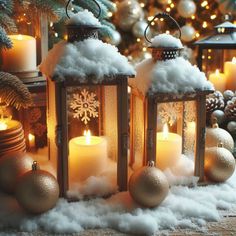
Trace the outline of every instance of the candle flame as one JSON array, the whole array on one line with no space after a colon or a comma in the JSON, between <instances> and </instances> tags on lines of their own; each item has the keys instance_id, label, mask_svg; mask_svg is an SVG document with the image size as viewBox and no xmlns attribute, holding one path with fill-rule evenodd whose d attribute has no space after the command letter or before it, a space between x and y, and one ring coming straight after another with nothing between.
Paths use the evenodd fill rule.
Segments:
<instances>
[{"instance_id":1,"label":"candle flame","mask_svg":"<svg viewBox=\"0 0 236 236\"><path fill-rule=\"evenodd\" d=\"M18 40L23 40L23 37L20 33L17 37Z\"/></svg>"},{"instance_id":2,"label":"candle flame","mask_svg":"<svg viewBox=\"0 0 236 236\"><path fill-rule=\"evenodd\" d=\"M236 64L236 57L233 57L232 62L232 63Z\"/></svg>"},{"instance_id":3,"label":"candle flame","mask_svg":"<svg viewBox=\"0 0 236 236\"><path fill-rule=\"evenodd\" d=\"M30 133L28 136L29 141L32 141L34 139L34 135Z\"/></svg>"},{"instance_id":4,"label":"candle flame","mask_svg":"<svg viewBox=\"0 0 236 236\"><path fill-rule=\"evenodd\" d=\"M218 75L219 75L220 71L219 73L219 69L216 69L216 70L215 74Z\"/></svg>"},{"instance_id":5,"label":"candle flame","mask_svg":"<svg viewBox=\"0 0 236 236\"><path fill-rule=\"evenodd\" d=\"M86 131L85 129L84 134L84 135L86 139L86 144L90 144L91 142L91 131L90 130Z\"/></svg>"},{"instance_id":6,"label":"candle flame","mask_svg":"<svg viewBox=\"0 0 236 236\"><path fill-rule=\"evenodd\" d=\"M7 126L6 122L2 121L0 121L0 131L6 130L8 126Z\"/></svg>"},{"instance_id":7,"label":"candle flame","mask_svg":"<svg viewBox=\"0 0 236 236\"><path fill-rule=\"evenodd\" d=\"M165 123L163 127L163 135L164 139L168 139L169 131L168 125Z\"/></svg>"}]
</instances>

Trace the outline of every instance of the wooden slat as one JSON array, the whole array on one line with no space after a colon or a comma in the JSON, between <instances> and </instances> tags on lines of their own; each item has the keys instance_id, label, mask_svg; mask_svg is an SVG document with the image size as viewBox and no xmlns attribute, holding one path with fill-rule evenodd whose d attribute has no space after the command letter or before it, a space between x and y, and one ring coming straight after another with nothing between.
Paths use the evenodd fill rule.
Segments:
<instances>
[{"instance_id":1,"label":"wooden slat","mask_svg":"<svg viewBox=\"0 0 236 236\"><path fill-rule=\"evenodd\" d=\"M145 164L147 164L149 160L150 161L154 161L156 164L156 132L157 112L157 105L152 97L150 97L146 99L145 104L146 102L145 112L146 116L145 114Z\"/></svg>"},{"instance_id":2,"label":"wooden slat","mask_svg":"<svg viewBox=\"0 0 236 236\"><path fill-rule=\"evenodd\" d=\"M120 81L119 85L117 87L117 95L118 123L118 151L117 170L117 179L120 192L121 191L126 191L127 189L128 173L128 88L128 80L127 78L125 79Z\"/></svg>"},{"instance_id":3,"label":"wooden slat","mask_svg":"<svg viewBox=\"0 0 236 236\"><path fill-rule=\"evenodd\" d=\"M69 187L69 183L68 178L69 174L68 167L68 156L69 152L68 147L68 127L67 106L67 98L66 89L63 85L62 83L56 83L56 108L57 126L56 130L57 134L58 157L58 180L60 188L60 196L62 197L66 197L66 194Z\"/></svg>"},{"instance_id":4,"label":"wooden slat","mask_svg":"<svg viewBox=\"0 0 236 236\"><path fill-rule=\"evenodd\" d=\"M197 102L197 128L196 147L195 167L195 175L198 176L199 176L199 180L200 182L204 181L204 167L205 147L205 135L206 127L205 129L206 123L206 107L205 103L206 99L206 96L200 96Z\"/></svg>"}]
</instances>

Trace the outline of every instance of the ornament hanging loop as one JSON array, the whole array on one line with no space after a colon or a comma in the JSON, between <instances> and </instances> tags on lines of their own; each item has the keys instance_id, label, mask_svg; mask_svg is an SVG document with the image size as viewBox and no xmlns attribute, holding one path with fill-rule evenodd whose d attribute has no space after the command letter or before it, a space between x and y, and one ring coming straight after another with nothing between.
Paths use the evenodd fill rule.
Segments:
<instances>
[{"instance_id":1,"label":"ornament hanging loop","mask_svg":"<svg viewBox=\"0 0 236 236\"><path fill-rule=\"evenodd\" d=\"M150 39L148 38L147 33L149 28L153 22L157 19L165 18L168 19L172 20L175 24L178 29L179 33L179 39L181 38L181 34L182 35L180 26L176 20L167 13L163 12L164 13L159 13L156 15L154 17L149 23L144 32L144 35L147 42L152 43Z\"/></svg>"},{"instance_id":2,"label":"ornament hanging loop","mask_svg":"<svg viewBox=\"0 0 236 236\"><path fill-rule=\"evenodd\" d=\"M93 1L97 6L99 11L98 12L98 16L95 17L98 18L102 15L101 14L102 10L99 4L96 0L93 0ZM66 5L66 14L69 19L70 19L70 17L68 11L69 6L72 0L69 0Z\"/></svg>"}]
</instances>

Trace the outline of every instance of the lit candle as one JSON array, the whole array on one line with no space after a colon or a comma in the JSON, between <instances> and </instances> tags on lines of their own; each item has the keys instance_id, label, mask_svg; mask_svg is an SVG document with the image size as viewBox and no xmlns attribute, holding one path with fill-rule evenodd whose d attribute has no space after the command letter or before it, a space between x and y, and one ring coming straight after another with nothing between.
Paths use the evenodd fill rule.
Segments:
<instances>
[{"instance_id":1,"label":"lit candle","mask_svg":"<svg viewBox=\"0 0 236 236\"><path fill-rule=\"evenodd\" d=\"M226 76L227 83L226 88L230 90L236 90L236 57L234 57L230 63L230 61L226 62L225 61L224 68L224 69Z\"/></svg>"},{"instance_id":2,"label":"lit candle","mask_svg":"<svg viewBox=\"0 0 236 236\"><path fill-rule=\"evenodd\" d=\"M219 72L218 68L215 73L210 74L209 79L210 82L214 85L215 89L216 90L222 92L224 92L226 89L226 78L225 74Z\"/></svg>"},{"instance_id":3,"label":"lit candle","mask_svg":"<svg viewBox=\"0 0 236 236\"><path fill-rule=\"evenodd\" d=\"M0 122L0 131L2 131L7 130L8 126L6 123L7 122L1 121Z\"/></svg>"},{"instance_id":4,"label":"lit candle","mask_svg":"<svg viewBox=\"0 0 236 236\"><path fill-rule=\"evenodd\" d=\"M70 140L69 145L69 173L70 181L69 179L70 185L77 182L86 180L89 176L96 176L100 174L103 170L106 164L107 156L107 142L105 138L96 136L91 136L90 131L85 131L84 136L77 137Z\"/></svg>"},{"instance_id":5,"label":"lit candle","mask_svg":"<svg viewBox=\"0 0 236 236\"><path fill-rule=\"evenodd\" d=\"M158 167L162 170L167 169L165 168L173 167L177 162L181 156L182 150L182 138L179 134L171 133L169 132L167 124L165 124L163 128L163 132L158 132L157 134L156 149L156 161L157 167Z\"/></svg>"},{"instance_id":6,"label":"lit candle","mask_svg":"<svg viewBox=\"0 0 236 236\"><path fill-rule=\"evenodd\" d=\"M3 55L3 63L2 67L4 71L11 72L20 72L35 71L37 66L36 65L36 39L33 37L25 35L9 35L9 37L12 41L13 42L13 46L11 49L7 50L3 50L2 57Z\"/></svg>"},{"instance_id":7,"label":"lit candle","mask_svg":"<svg viewBox=\"0 0 236 236\"><path fill-rule=\"evenodd\" d=\"M31 134L30 134L28 136L29 146L30 150L31 149L35 148L35 135Z\"/></svg>"}]
</instances>

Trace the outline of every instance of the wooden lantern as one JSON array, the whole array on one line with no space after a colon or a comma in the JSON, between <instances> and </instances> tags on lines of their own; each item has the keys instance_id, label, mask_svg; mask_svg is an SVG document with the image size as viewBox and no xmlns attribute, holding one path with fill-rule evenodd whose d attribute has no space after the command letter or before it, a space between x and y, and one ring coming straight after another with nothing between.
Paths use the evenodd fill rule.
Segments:
<instances>
[{"instance_id":1,"label":"wooden lantern","mask_svg":"<svg viewBox=\"0 0 236 236\"><path fill-rule=\"evenodd\" d=\"M145 165L150 161L155 161L157 166L164 170L172 164L165 160L160 160L160 156L173 155L168 157L170 162L174 161L176 153L182 153L195 159L195 175L200 177L201 182L204 178L204 162L205 140L206 109L205 107L206 95L212 92L210 87L203 89L187 89L171 92L168 87L166 93L163 88L160 92L158 87L155 91L152 89L153 83L161 79L157 76L153 76L154 68L163 65L163 63L167 63L172 76L170 86L175 86L178 82L174 72L176 68L172 67L171 61L178 60L181 47L168 45L166 46L152 46L153 58L142 62L136 67L137 75L134 81L130 82L131 90L131 161L130 165L136 165L140 166ZM161 137L164 133L167 124L171 132L168 133L171 142L162 143ZM155 16L153 21L157 18L170 18L178 25L176 21L168 15L164 13L160 13ZM151 43L152 43L146 35L146 39ZM202 73L196 68L198 74ZM163 37L174 37L167 35ZM164 74L162 66L161 70ZM208 83L205 77L204 80Z\"/></svg>"},{"instance_id":2,"label":"wooden lantern","mask_svg":"<svg viewBox=\"0 0 236 236\"><path fill-rule=\"evenodd\" d=\"M78 157L77 162L80 158L80 154L86 152L76 148L72 150L71 145L76 143L85 133L90 132L94 136L101 138L105 137L107 143L108 157L117 162L117 182L120 191L127 190L127 173L128 137L128 77L132 77L134 72L128 74L122 73L105 74L99 81L96 74L87 74L82 78L76 75L68 75L71 68L67 68L66 74L54 74L46 79L48 87L47 91L48 103L48 125L49 151L50 159L55 165L57 169L59 185L60 185L61 196L66 197L71 184L70 180L71 172L70 160L72 153L78 151ZM68 35L68 40L67 45L73 45L84 42L86 40L98 40L98 25L78 24L71 23L67 25ZM42 64L48 63L46 59ZM96 166L96 160L92 165ZM92 152L92 147L88 152Z\"/></svg>"}]
</instances>

